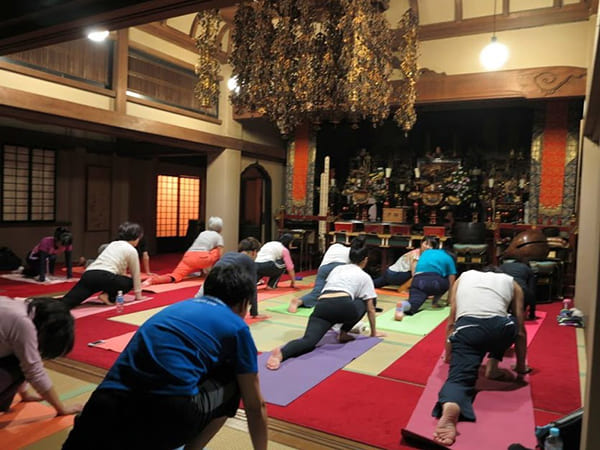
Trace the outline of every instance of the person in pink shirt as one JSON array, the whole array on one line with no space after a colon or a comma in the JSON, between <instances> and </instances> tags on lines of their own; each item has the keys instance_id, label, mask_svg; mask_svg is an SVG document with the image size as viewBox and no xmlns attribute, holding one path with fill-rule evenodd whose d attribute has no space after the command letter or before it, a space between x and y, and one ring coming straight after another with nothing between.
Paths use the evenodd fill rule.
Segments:
<instances>
[{"instance_id":1,"label":"person in pink shirt","mask_svg":"<svg viewBox=\"0 0 600 450\"><path fill-rule=\"evenodd\" d=\"M43 365L43 361L66 355L72 349L74 341L74 320L65 305L53 298L39 298L22 301L0 296L0 411L8 411L17 392L19 393L22 401L48 401L56 410L58 415L65 415L77 413L83 409L81 405L65 406L60 399ZM30 392L30 384L37 393Z\"/></svg>"},{"instance_id":2,"label":"person in pink shirt","mask_svg":"<svg viewBox=\"0 0 600 450\"><path fill-rule=\"evenodd\" d=\"M49 236L42 238L38 244L28 253L23 271L23 275L27 277L38 277L38 280L42 282L46 280L46 272L53 276L57 255L64 252L65 256L65 263L67 271L67 279L72 278L72 234L66 227L57 227L53 236Z\"/></svg>"},{"instance_id":3,"label":"person in pink shirt","mask_svg":"<svg viewBox=\"0 0 600 450\"><path fill-rule=\"evenodd\" d=\"M291 281L290 287L295 287L295 274L294 267L289 250L289 246L293 240L293 235L286 233L280 237L278 241L271 241L264 244L260 249L257 254L255 261L257 272L257 281L264 277L269 277L267 288L272 289L276 288L281 275L286 271L290 277Z\"/></svg>"}]
</instances>

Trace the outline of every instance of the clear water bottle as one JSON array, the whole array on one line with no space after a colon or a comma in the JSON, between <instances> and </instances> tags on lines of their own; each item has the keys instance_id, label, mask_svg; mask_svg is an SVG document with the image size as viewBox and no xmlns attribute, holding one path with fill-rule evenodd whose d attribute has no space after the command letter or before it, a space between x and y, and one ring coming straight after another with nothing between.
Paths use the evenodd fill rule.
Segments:
<instances>
[{"instance_id":1,"label":"clear water bottle","mask_svg":"<svg viewBox=\"0 0 600 450\"><path fill-rule=\"evenodd\" d=\"M124 298L123 293L120 289L117 293L116 299L115 304L116 302L116 309L117 313L122 313L124 310Z\"/></svg>"},{"instance_id":2,"label":"clear water bottle","mask_svg":"<svg viewBox=\"0 0 600 450\"><path fill-rule=\"evenodd\" d=\"M549 434L546 438L544 442L544 450L563 450L563 442L560 436L560 431L557 427L553 427L549 429Z\"/></svg>"}]
</instances>

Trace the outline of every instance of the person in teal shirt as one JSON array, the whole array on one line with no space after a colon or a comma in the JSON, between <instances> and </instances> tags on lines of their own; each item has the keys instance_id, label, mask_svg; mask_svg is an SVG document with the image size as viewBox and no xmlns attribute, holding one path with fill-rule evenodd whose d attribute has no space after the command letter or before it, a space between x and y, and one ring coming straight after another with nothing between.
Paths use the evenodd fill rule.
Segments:
<instances>
[{"instance_id":1,"label":"person in teal shirt","mask_svg":"<svg viewBox=\"0 0 600 450\"><path fill-rule=\"evenodd\" d=\"M456 278L457 271L454 259L449 253L442 249L438 249L439 241L431 241L431 248L424 251L421 255L415 268L415 273L409 291L409 297L408 301L402 301L398 303L395 314L395 320L402 321L405 315L414 315L419 309L425 301L427 297L433 295L434 299L433 303L436 307L439 299L443 294L451 288Z\"/></svg>"}]
</instances>

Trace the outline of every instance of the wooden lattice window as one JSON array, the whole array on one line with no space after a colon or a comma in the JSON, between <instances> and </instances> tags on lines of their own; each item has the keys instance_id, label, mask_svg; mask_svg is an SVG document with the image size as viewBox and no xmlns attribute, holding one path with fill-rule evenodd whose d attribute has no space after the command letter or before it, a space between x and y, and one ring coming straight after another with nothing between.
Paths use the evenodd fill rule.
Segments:
<instances>
[{"instance_id":1,"label":"wooden lattice window","mask_svg":"<svg viewBox=\"0 0 600 450\"><path fill-rule=\"evenodd\" d=\"M31 149L24 147L9 145L4 145L2 155L2 221L8 222L23 221L55 221L56 154L53 150L39 149Z\"/></svg>"},{"instance_id":2,"label":"wooden lattice window","mask_svg":"<svg viewBox=\"0 0 600 450\"><path fill-rule=\"evenodd\" d=\"M188 226L190 218L198 220L200 200L200 180L196 177L159 175L157 186L157 221L156 225L157 237L181 237L186 236Z\"/></svg>"},{"instance_id":3,"label":"wooden lattice window","mask_svg":"<svg viewBox=\"0 0 600 450\"><path fill-rule=\"evenodd\" d=\"M148 100L183 109L216 118L218 117L218 104L211 108L204 108L194 96L194 88L197 82L197 78L193 70L158 58L135 49L129 48L128 95L145 100Z\"/></svg>"}]
</instances>

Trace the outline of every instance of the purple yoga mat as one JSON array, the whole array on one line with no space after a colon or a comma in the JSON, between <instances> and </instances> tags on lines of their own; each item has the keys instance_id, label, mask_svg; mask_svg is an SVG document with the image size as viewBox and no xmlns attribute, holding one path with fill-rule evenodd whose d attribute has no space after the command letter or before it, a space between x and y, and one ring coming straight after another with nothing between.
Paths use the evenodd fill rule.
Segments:
<instances>
[{"instance_id":1,"label":"purple yoga mat","mask_svg":"<svg viewBox=\"0 0 600 450\"><path fill-rule=\"evenodd\" d=\"M337 341L337 334L330 331L323 338L313 351L295 358L291 358L283 362L278 370L273 371L266 368L266 364L271 352L261 354L258 358L260 385L263 396L268 403L285 406L316 385L380 342L381 338L359 336L353 341L342 344Z\"/></svg>"},{"instance_id":2,"label":"purple yoga mat","mask_svg":"<svg viewBox=\"0 0 600 450\"><path fill-rule=\"evenodd\" d=\"M476 416L476 422L458 422L457 429L458 433L456 441L452 448L456 450L505 449L512 443L519 443L528 448L534 448L536 444L535 432L535 424L530 386L527 384L493 381L488 380L480 376L476 387L478 391L473 404ZM438 393L446 379L449 365L444 363L440 358L429 379L422 395L405 430L431 440L438 420L430 415L437 399ZM500 364L501 368L508 368L515 363L515 358L505 358Z\"/></svg>"}]
</instances>

